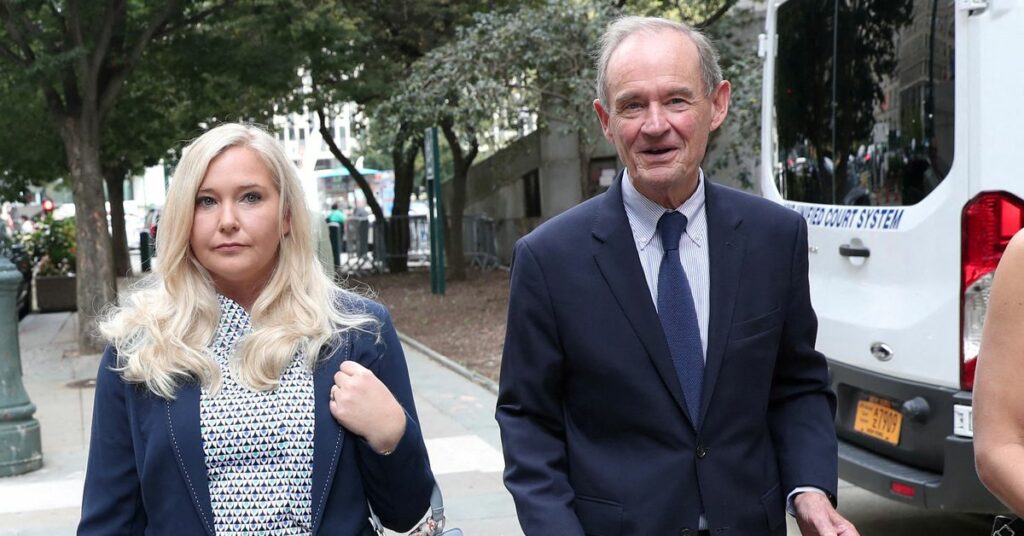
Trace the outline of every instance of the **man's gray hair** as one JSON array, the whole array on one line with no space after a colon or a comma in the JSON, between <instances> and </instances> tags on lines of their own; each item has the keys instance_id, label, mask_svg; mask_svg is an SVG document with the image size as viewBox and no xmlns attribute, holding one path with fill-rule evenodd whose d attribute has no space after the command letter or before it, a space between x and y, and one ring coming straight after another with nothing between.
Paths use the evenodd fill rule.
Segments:
<instances>
[{"instance_id":1,"label":"man's gray hair","mask_svg":"<svg viewBox=\"0 0 1024 536\"><path fill-rule=\"evenodd\" d=\"M596 89L602 105L609 107L607 89L607 67L612 54L625 39L637 33L654 33L662 31L676 31L690 38L695 44L698 52L705 95L709 97L722 80L722 72L719 63L719 53L706 35L684 23L663 18L631 16L625 16L617 19L610 24L600 40L600 47L597 63L597 72Z\"/></svg>"}]
</instances>

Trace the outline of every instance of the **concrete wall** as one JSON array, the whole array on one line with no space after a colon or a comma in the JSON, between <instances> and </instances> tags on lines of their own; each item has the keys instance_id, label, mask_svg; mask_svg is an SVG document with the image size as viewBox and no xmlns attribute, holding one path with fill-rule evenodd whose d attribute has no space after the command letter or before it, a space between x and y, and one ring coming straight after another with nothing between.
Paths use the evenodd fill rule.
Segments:
<instances>
[{"instance_id":1,"label":"concrete wall","mask_svg":"<svg viewBox=\"0 0 1024 536\"><path fill-rule=\"evenodd\" d=\"M484 214L496 221L497 253L502 264L510 263L515 241L532 230L542 222L583 201L581 172L583 168L578 152L578 142L575 136L566 133L565 129L558 128L534 132L473 165L469 173L466 214ZM541 217L527 217L524 177L534 171L538 172L541 210ZM615 154L614 147L602 140L592 158L606 158ZM450 183L445 183L446 197L450 196Z\"/></svg>"},{"instance_id":2,"label":"concrete wall","mask_svg":"<svg viewBox=\"0 0 1024 536\"><path fill-rule=\"evenodd\" d=\"M539 132L534 132L472 166L469 173L466 214L484 214L496 221L497 253L503 264L509 264L514 242L539 224L541 218L528 218L525 214L525 196L523 177L532 171L537 170L541 157Z\"/></svg>"},{"instance_id":3,"label":"concrete wall","mask_svg":"<svg viewBox=\"0 0 1024 536\"><path fill-rule=\"evenodd\" d=\"M542 218L546 220L576 205L583 199L581 169L581 159L579 153L579 138L566 124L552 121L548 128L540 131L540 155L539 170Z\"/></svg>"}]
</instances>

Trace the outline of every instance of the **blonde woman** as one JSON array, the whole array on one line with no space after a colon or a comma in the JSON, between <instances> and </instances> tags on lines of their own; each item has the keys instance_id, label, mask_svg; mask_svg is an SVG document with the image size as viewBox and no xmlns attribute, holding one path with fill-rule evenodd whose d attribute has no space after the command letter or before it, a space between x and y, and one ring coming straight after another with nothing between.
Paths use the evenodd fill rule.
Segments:
<instances>
[{"instance_id":1,"label":"blonde woman","mask_svg":"<svg viewBox=\"0 0 1024 536\"><path fill-rule=\"evenodd\" d=\"M160 226L159 269L109 313L100 329L109 342L98 375L80 534L321 534L370 535L369 504L389 529L408 530L426 511L434 483L416 414L404 355L385 308L335 286L315 256L311 224L294 166L271 135L253 126L226 124L206 132L186 148L171 183Z\"/></svg>"}]
</instances>

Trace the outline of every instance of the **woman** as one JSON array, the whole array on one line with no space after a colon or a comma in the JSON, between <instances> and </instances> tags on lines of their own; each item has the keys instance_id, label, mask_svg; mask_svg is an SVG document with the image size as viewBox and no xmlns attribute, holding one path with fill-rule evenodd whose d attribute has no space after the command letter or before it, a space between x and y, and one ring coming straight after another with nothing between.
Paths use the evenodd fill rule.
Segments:
<instances>
[{"instance_id":1,"label":"woman","mask_svg":"<svg viewBox=\"0 0 1024 536\"><path fill-rule=\"evenodd\" d=\"M277 142L267 132L251 126L228 124L210 130L186 148L172 180L160 223L159 269L105 317L100 330L110 342L99 368L80 534L370 534L368 503L390 529L408 530L427 509L434 481L419 428L403 352L385 308L336 287L315 256L311 224L295 169Z\"/></svg>"},{"instance_id":2,"label":"woman","mask_svg":"<svg viewBox=\"0 0 1024 536\"><path fill-rule=\"evenodd\" d=\"M978 361L974 393L975 460L979 476L987 488L1016 514L1024 516L1024 352L1024 233L1017 233L1007 247L998 266L991 290Z\"/></svg>"}]
</instances>

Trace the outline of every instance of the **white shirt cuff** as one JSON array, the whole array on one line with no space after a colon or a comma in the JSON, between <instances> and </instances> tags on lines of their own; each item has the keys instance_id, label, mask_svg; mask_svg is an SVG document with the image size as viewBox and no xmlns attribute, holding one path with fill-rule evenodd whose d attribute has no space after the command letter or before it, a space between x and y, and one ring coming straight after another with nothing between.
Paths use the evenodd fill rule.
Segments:
<instances>
[{"instance_id":1,"label":"white shirt cuff","mask_svg":"<svg viewBox=\"0 0 1024 536\"><path fill-rule=\"evenodd\" d=\"M801 493L808 492L816 493L827 496L826 492L818 488L810 486L801 486L796 488L788 494L786 502L786 511L791 516L795 516L794 498Z\"/></svg>"}]
</instances>

